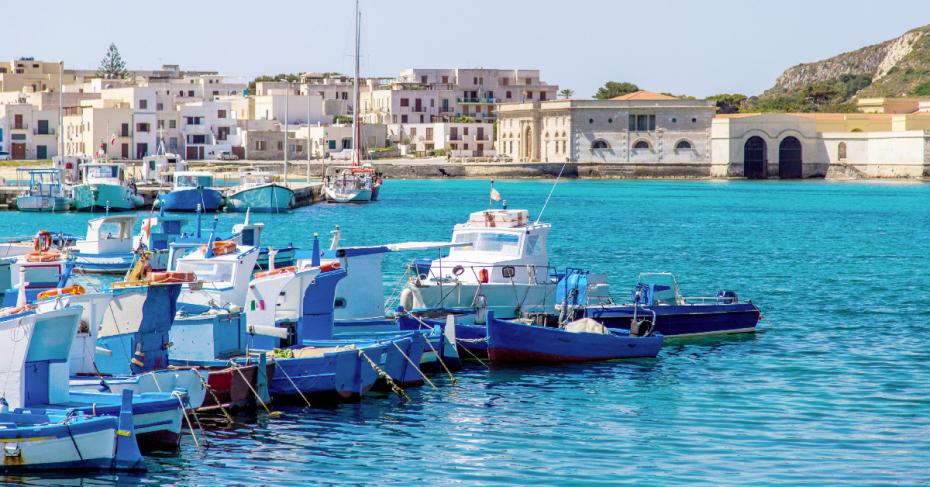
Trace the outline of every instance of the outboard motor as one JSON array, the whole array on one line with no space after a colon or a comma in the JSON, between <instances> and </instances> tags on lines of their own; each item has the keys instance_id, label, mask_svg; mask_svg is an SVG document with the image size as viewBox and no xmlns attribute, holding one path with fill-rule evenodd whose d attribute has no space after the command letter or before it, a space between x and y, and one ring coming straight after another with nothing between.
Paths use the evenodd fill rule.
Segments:
<instances>
[{"instance_id":1,"label":"outboard motor","mask_svg":"<svg viewBox=\"0 0 930 487\"><path fill-rule=\"evenodd\" d=\"M646 318L639 318L631 322L630 333L631 336L641 337L651 334L653 326L652 322Z\"/></svg>"},{"instance_id":2,"label":"outboard motor","mask_svg":"<svg viewBox=\"0 0 930 487\"><path fill-rule=\"evenodd\" d=\"M722 290L717 293L716 297L718 302L725 304L733 304L738 303L738 297L736 292L731 290Z\"/></svg>"}]
</instances>

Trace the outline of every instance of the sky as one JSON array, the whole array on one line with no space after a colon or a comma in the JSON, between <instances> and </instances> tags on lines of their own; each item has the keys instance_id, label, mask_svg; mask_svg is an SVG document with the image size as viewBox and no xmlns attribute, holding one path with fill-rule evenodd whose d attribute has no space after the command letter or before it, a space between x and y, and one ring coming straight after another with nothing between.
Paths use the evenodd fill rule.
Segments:
<instances>
[{"instance_id":1,"label":"sky","mask_svg":"<svg viewBox=\"0 0 930 487\"><path fill-rule=\"evenodd\" d=\"M781 0L765 2L749 0L552 1L544 0L470 0L462 3L437 0L362 0L362 76L396 76L401 69L471 67L540 69L544 81L574 90L576 98L590 97L606 80L630 81L647 90L697 96L737 92L752 95L767 89L784 69L801 62L810 62L898 36L908 30L930 22L927 0ZM213 70L247 80L261 74L310 71L352 72L353 0L306 0L300 2L241 0L77 1L49 0L37 7L34 2L11 2L3 7L4 31L0 59L29 56L48 61L64 60L66 67L96 68L111 41L116 44L130 69L152 69L164 64L180 64L183 69Z\"/></svg>"}]
</instances>

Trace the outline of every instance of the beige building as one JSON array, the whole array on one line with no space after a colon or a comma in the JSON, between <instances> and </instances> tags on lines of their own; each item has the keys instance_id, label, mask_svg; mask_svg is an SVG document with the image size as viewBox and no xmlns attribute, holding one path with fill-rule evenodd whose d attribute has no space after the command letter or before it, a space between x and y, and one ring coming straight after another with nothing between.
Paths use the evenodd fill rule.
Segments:
<instances>
[{"instance_id":1,"label":"beige building","mask_svg":"<svg viewBox=\"0 0 930 487\"><path fill-rule=\"evenodd\" d=\"M453 157L492 157L496 154L494 149L493 130L493 123L457 123L435 122L419 124L387 124L387 135L392 144L400 146L407 146L407 154L429 155L437 150Z\"/></svg>"},{"instance_id":2,"label":"beige building","mask_svg":"<svg viewBox=\"0 0 930 487\"><path fill-rule=\"evenodd\" d=\"M58 91L60 79L63 84L75 83L75 76L73 71L65 71L61 63L40 61L33 58L26 57L0 64L0 92L25 92Z\"/></svg>"},{"instance_id":3,"label":"beige building","mask_svg":"<svg viewBox=\"0 0 930 487\"><path fill-rule=\"evenodd\" d=\"M702 100L686 100L644 91L607 100L568 100L507 104L500 105L498 116L497 153L513 161L530 162L551 162L656 163L710 163L710 125L715 113L714 102Z\"/></svg>"}]
</instances>

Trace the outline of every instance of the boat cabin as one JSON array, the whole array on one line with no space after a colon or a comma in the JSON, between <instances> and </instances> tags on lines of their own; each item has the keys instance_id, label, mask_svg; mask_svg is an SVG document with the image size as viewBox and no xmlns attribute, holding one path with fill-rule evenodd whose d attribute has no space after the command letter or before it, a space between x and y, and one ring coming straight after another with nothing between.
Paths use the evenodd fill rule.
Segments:
<instances>
[{"instance_id":1,"label":"boat cabin","mask_svg":"<svg viewBox=\"0 0 930 487\"><path fill-rule=\"evenodd\" d=\"M56 260L41 262L30 262L26 255L8 260L8 283L6 279L6 266L0 263L0 274L4 279L5 290L3 301L3 306L16 306L18 291L25 281L26 300L32 303L40 292L66 286L73 270L73 263L63 256Z\"/></svg>"},{"instance_id":2,"label":"boat cabin","mask_svg":"<svg viewBox=\"0 0 930 487\"><path fill-rule=\"evenodd\" d=\"M276 179L275 174L268 172L246 172L239 175L240 180L239 187L256 187L275 183Z\"/></svg>"},{"instance_id":3,"label":"boat cabin","mask_svg":"<svg viewBox=\"0 0 930 487\"><path fill-rule=\"evenodd\" d=\"M193 273L201 283L196 283L197 290L191 284L185 284L179 302L192 304L213 305L222 307L231 304L241 307L245 301L248 285L259 254L259 248L237 244L229 253L207 256L204 251L205 243L171 243L168 261L168 269L172 271Z\"/></svg>"},{"instance_id":4,"label":"boat cabin","mask_svg":"<svg viewBox=\"0 0 930 487\"><path fill-rule=\"evenodd\" d=\"M125 178L124 168L123 164L113 163L87 163L82 166L83 183L88 184L106 184L121 185Z\"/></svg>"},{"instance_id":5,"label":"boat cabin","mask_svg":"<svg viewBox=\"0 0 930 487\"><path fill-rule=\"evenodd\" d=\"M179 171L174 173L173 189L177 190L210 187L214 185L214 178L213 173L201 171Z\"/></svg>"},{"instance_id":6,"label":"boat cabin","mask_svg":"<svg viewBox=\"0 0 930 487\"><path fill-rule=\"evenodd\" d=\"M22 178L18 177L17 179L25 180L28 176L28 186L26 191L26 195L50 198L62 195L61 174L61 170L56 168L17 168L17 175L24 173Z\"/></svg>"},{"instance_id":7,"label":"boat cabin","mask_svg":"<svg viewBox=\"0 0 930 487\"><path fill-rule=\"evenodd\" d=\"M472 213L466 223L455 225L451 240L455 246L451 248L448 257L432 260L428 276L433 279L467 282L494 283L543 283L548 281L549 262L545 240L552 225L530 222L527 210L492 209Z\"/></svg>"},{"instance_id":8,"label":"boat cabin","mask_svg":"<svg viewBox=\"0 0 930 487\"><path fill-rule=\"evenodd\" d=\"M77 252L84 254L94 255L118 253L123 254L133 252L133 230L138 218L136 215L112 215L91 219L88 223L85 239L77 241L75 245Z\"/></svg>"},{"instance_id":9,"label":"boat cabin","mask_svg":"<svg viewBox=\"0 0 930 487\"><path fill-rule=\"evenodd\" d=\"M55 156L52 161L53 168L61 171L62 181L66 184L76 184L80 183L81 175L83 166L93 162L90 157L83 155L68 155L64 156Z\"/></svg>"},{"instance_id":10,"label":"boat cabin","mask_svg":"<svg viewBox=\"0 0 930 487\"><path fill-rule=\"evenodd\" d=\"M188 163L176 154L155 154L157 155L147 156L142 159L143 163L143 180L148 181L155 182L162 185L171 185L173 177L179 172L188 170Z\"/></svg>"}]
</instances>

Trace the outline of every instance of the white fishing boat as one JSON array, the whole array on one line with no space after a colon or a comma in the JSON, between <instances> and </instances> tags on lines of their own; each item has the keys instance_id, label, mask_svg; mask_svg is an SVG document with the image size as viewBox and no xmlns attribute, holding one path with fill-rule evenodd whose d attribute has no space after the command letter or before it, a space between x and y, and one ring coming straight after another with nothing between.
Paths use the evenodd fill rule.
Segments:
<instances>
[{"instance_id":1,"label":"white fishing boat","mask_svg":"<svg viewBox=\"0 0 930 487\"><path fill-rule=\"evenodd\" d=\"M418 268L400 295L399 304L408 310L420 308L467 308L482 313L492 309L497 317L505 319L518 317L523 313L537 313L550 312L555 304L556 277L551 276L546 240L551 226L547 223L531 222L527 210L491 209L472 213L466 223L455 225L452 236L453 245L448 256L434 259L426 266Z\"/></svg>"},{"instance_id":2,"label":"white fishing boat","mask_svg":"<svg viewBox=\"0 0 930 487\"><path fill-rule=\"evenodd\" d=\"M88 220L86 235L84 239L77 241L71 251L77 271L89 273L126 273L130 268L134 258L133 249L133 230L138 218L136 214L125 214L121 215L109 215Z\"/></svg>"},{"instance_id":3,"label":"white fishing boat","mask_svg":"<svg viewBox=\"0 0 930 487\"><path fill-rule=\"evenodd\" d=\"M70 191L66 191L61 181L61 173L60 169L36 168L19 168L16 173L28 173L29 182L26 190L16 198L16 206L20 211L29 212L56 212L67 211L72 208L73 201L70 195Z\"/></svg>"}]
</instances>

